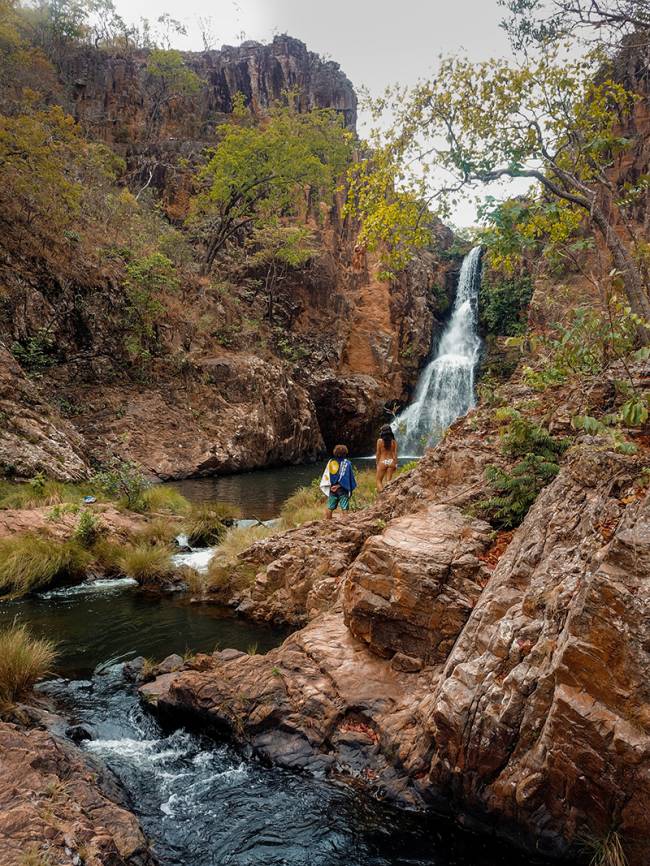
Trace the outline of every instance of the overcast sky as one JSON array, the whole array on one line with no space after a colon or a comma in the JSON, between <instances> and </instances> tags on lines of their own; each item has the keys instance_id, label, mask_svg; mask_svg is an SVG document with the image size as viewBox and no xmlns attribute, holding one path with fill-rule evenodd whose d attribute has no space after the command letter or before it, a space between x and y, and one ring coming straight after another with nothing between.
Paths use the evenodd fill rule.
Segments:
<instances>
[{"instance_id":1,"label":"overcast sky","mask_svg":"<svg viewBox=\"0 0 650 866\"><path fill-rule=\"evenodd\" d=\"M117 0L116 6L125 19L132 22L143 16L153 21L164 11L187 26L188 36L173 39L175 47L188 50L202 50L199 19L209 19L215 48L225 44L237 44L246 38L269 42L277 33L287 33L304 41L310 49L338 62L357 89L365 85L374 96L380 94L386 85L394 83L410 84L431 73L441 53L464 51L470 59L479 60L509 54L507 38L499 26L503 13L496 0L349 0L181 0ZM468 202L455 213L455 223L467 226L474 221L474 204ZM360 132L365 131L361 117Z\"/></svg>"}]
</instances>

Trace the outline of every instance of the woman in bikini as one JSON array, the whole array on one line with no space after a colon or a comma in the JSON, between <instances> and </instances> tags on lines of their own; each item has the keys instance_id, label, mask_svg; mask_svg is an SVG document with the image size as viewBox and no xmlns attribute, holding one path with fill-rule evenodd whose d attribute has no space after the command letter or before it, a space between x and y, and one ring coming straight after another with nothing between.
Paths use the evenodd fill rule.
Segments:
<instances>
[{"instance_id":1,"label":"woman in bikini","mask_svg":"<svg viewBox=\"0 0 650 866\"><path fill-rule=\"evenodd\" d=\"M376 454L376 473L377 491L381 492L386 484L390 482L397 466L397 443L390 425L384 425L380 431L380 436L377 441Z\"/></svg>"}]
</instances>

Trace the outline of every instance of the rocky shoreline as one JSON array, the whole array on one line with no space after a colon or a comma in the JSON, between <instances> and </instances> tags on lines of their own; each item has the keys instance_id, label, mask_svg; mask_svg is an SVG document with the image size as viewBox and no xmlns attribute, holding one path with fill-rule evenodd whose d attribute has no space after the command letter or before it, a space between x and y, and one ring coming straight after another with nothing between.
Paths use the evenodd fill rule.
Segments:
<instances>
[{"instance_id":1,"label":"rocky shoreline","mask_svg":"<svg viewBox=\"0 0 650 866\"><path fill-rule=\"evenodd\" d=\"M231 604L246 617L302 627L264 657L228 651L202 657L141 687L142 698L168 723L189 725L234 739L263 759L291 769L342 774L401 806L447 810L513 839L532 852L556 857L575 856L586 838L601 839L614 828L625 840L630 866L643 866L649 842L645 809L650 797L650 763L648 574L650 570L650 495L636 484L644 459L614 452L604 441L586 437L570 451L557 478L541 492L520 528L502 539L465 510L477 497L486 463L500 460L495 438L477 415L468 416L409 474L395 482L376 506L328 528L315 523L259 543L244 554L248 569L254 564L256 576L249 588L232 588Z\"/></svg>"}]
</instances>

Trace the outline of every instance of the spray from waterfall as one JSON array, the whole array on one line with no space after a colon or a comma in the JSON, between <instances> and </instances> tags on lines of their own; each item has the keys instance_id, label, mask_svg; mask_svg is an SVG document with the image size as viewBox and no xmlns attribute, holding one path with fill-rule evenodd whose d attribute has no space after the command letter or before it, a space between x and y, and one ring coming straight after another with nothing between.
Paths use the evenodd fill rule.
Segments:
<instances>
[{"instance_id":1,"label":"spray from waterfall","mask_svg":"<svg viewBox=\"0 0 650 866\"><path fill-rule=\"evenodd\" d=\"M481 341L477 331L478 319L478 299L481 271L481 247L475 247L463 260L452 315L441 337L436 354L423 371L418 382L413 401L396 419L392 426L399 441L400 454L405 455L421 455L427 447L436 443L450 424L474 406L474 379L481 348Z\"/></svg>"}]
</instances>

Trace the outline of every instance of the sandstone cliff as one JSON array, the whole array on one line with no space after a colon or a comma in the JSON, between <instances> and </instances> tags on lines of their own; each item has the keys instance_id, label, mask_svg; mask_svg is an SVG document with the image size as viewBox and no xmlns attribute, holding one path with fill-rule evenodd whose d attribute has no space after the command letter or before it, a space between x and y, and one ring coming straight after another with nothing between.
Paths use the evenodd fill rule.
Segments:
<instances>
[{"instance_id":1,"label":"sandstone cliff","mask_svg":"<svg viewBox=\"0 0 650 866\"><path fill-rule=\"evenodd\" d=\"M434 227L430 246L393 282L382 278L380 263L357 247L357 228L341 214L340 200L328 212L304 215L314 235L314 255L304 267L291 268L278 292L272 321L257 297L258 273L218 274L213 281L198 274L198 263L189 261L178 289L152 298L160 310L155 328L156 349L141 363L124 350L132 325L123 275L110 250L96 261L44 260L8 245L0 265L3 300L0 310L0 342L6 351L22 347L23 376L7 353L5 410L14 420L0 441L0 469L26 477L40 470L66 479L86 475L90 464L112 453L133 459L163 479L309 461L340 439L356 450L366 450L394 405L407 401L454 295L458 261L449 251L454 235L442 225ZM152 126L152 93L147 70L148 52L113 55L87 46L70 49L58 66L62 89L57 98L76 116L89 138L103 141L127 160L120 183L160 204L171 222L182 226L197 164L215 140L215 128L232 109L234 96L240 92L258 115L290 88L295 91L299 111L328 106L340 112L353 130L356 116L355 90L336 64L321 60L296 39L278 36L270 45L251 44L183 57L201 81L199 93L163 102ZM29 414L29 401L40 407Z\"/></svg>"}]
</instances>

